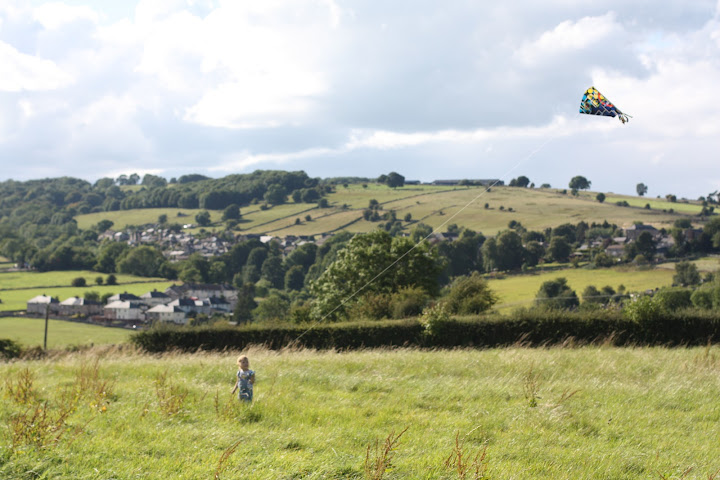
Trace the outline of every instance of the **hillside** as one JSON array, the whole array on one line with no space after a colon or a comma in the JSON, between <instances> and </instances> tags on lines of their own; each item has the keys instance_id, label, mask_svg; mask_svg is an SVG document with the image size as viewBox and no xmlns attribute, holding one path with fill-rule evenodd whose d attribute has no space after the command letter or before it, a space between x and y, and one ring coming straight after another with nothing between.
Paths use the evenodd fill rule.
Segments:
<instances>
[{"instance_id":1,"label":"hillside","mask_svg":"<svg viewBox=\"0 0 720 480\"><path fill-rule=\"evenodd\" d=\"M597 201L595 192L581 192L576 196L554 189L537 189L506 187L495 187L488 191L483 187L443 187L427 185L408 186L394 189L381 185L369 185L365 188L357 184L337 187L327 197L329 208L320 208L312 204L292 202L263 209L258 204L240 208L242 217L234 232L280 236L295 235L315 235L343 230L354 232L366 232L377 228L378 222L363 220L363 211L374 198L380 204L384 212L394 210L406 229L411 229L419 221L435 228L454 224L492 235L506 228L509 222L513 220L532 230L542 230L566 223L589 222L608 222L624 228L638 221L661 228L670 226L678 218L691 218L695 223L703 206L694 202L672 203L665 200L608 194L604 204ZM80 228L89 228L102 220L112 220L115 229L157 222L159 215L166 214L169 222L194 223L194 217L201 209L158 208L95 213L75 216ZM210 211L213 224L209 230L225 229L220 222L222 211ZM619 206L616 202L624 202L631 206ZM403 221L409 213L411 221Z\"/></svg>"}]
</instances>

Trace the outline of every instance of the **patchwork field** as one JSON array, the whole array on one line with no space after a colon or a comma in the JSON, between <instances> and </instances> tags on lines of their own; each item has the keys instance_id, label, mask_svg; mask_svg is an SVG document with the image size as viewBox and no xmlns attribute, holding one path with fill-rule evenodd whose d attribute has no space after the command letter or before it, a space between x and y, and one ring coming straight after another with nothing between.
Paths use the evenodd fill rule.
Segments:
<instances>
[{"instance_id":1,"label":"patchwork field","mask_svg":"<svg viewBox=\"0 0 720 480\"><path fill-rule=\"evenodd\" d=\"M698 214L702 207L696 203L671 203L664 200L608 194L608 199L602 204L595 200L596 192L580 192L578 196L563 193L556 189L529 189L505 187L494 187L488 191L483 187L441 187L428 185L410 186L394 189L376 184L354 185L336 187L336 192L327 196L330 208L320 209L311 204L285 204L262 210L256 205L240 208L243 217L235 230L239 233L286 235L314 235L335 231L342 228L355 232L364 232L377 228L377 223L362 221L362 210L367 207L371 199L377 200L385 211L394 209L399 220L411 214L411 221L404 224L409 229L419 220L435 228L452 223L491 235L506 228L511 219L520 222L527 228L540 230L565 223L576 223L583 220L589 223L606 221L622 226L627 226L638 220L658 227L671 226L676 219ZM170 223L195 223L194 217L201 210L175 209L141 209L127 211L105 212L76 216L80 228L87 228L104 219L113 221L116 229L129 225L140 225L157 222L159 215L166 214ZM211 211L211 222L220 222L222 211ZM224 228L221 222L205 228L210 231ZM632 207L620 207L615 204L621 200L627 201ZM305 220L306 215L312 216L310 221ZM649 202L651 209L643 208Z\"/></svg>"},{"instance_id":2,"label":"patchwork field","mask_svg":"<svg viewBox=\"0 0 720 480\"><path fill-rule=\"evenodd\" d=\"M715 479L720 468L720 407L720 348L683 349L586 347L574 349L510 349L437 351L381 350L339 353L332 352L252 350L248 352L257 377L253 405L241 405L231 396L237 353L153 356L98 349L48 360L0 364L3 379L0 420L0 478L122 478L235 479L322 478L449 479L470 478L574 480L660 478ZM382 455L387 438L392 444L388 456Z\"/></svg>"}]
</instances>

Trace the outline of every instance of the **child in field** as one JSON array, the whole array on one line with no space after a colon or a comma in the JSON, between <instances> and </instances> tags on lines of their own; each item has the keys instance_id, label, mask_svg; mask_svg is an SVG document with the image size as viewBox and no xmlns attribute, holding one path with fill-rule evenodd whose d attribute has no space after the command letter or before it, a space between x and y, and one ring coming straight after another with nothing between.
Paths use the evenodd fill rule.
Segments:
<instances>
[{"instance_id":1,"label":"child in field","mask_svg":"<svg viewBox=\"0 0 720 480\"><path fill-rule=\"evenodd\" d=\"M236 382L230 394L234 394L237 389L239 400L250 403L253 398L253 387L255 380L255 372L249 368L249 360L247 356L243 355L237 359L238 369Z\"/></svg>"}]
</instances>

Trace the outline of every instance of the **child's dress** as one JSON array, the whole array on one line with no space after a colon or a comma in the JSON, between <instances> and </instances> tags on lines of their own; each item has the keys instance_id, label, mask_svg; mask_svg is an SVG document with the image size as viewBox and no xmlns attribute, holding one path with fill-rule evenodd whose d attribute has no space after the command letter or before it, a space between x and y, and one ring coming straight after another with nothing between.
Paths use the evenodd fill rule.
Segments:
<instances>
[{"instance_id":1,"label":"child's dress","mask_svg":"<svg viewBox=\"0 0 720 480\"><path fill-rule=\"evenodd\" d=\"M254 375L255 371L251 370L244 371L239 369L237 373L237 378L238 396L239 400L247 402L251 402L253 398L253 384L250 380Z\"/></svg>"}]
</instances>

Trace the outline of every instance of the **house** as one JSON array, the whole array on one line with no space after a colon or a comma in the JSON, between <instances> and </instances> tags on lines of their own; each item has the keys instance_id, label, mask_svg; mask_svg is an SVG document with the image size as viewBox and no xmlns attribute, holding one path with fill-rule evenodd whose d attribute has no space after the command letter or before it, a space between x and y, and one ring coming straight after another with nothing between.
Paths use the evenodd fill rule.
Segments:
<instances>
[{"instance_id":1,"label":"house","mask_svg":"<svg viewBox=\"0 0 720 480\"><path fill-rule=\"evenodd\" d=\"M113 302L120 301L120 302L133 301L137 302L140 301L140 297L130 293L125 292L113 295L106 300L108 304Z\"/></svg>"},{"instance_id":2,"label":"house","mask_svg":"<svg viewBox=\"0 0 720 480\"><path fill-rule=\"evenodd\" d=\"M63 301L58 304L58 314L62 316L70 316L79 315L84 316L101 315L103 312L103 307L101 303L96 301L91 301L80 297L74 296Z\"/></svg>"},{"instance_id":3,"label":"house","mask_svg":"<svg viewBox=\"0 0 720 480\"><path fill-rule=\"evenodd\" d=\"M238 293L236 288L228 284L203 284L188 283L181 285L173 285L164 291L168 296L174 299L185 297L203 298L218 297L223 297L233 305L237 300Z\"/></svg>"},{"instance_id":4,"label":"house","mask_svg":"<svg viewBox=\"0 0 720 480\"><path fill-rule=\"evenodd\" d=\"M39 314L44 316L49 309L49 313L57 313L59 301L56 299L48 296L44 295L37 296L27 301L27 314Z\"/></svg>"},{"instance_id":5,"label":"house","mask_svg":"<svg viewBox=\"0 0 720 480\"><path fill-rule=\"evenodd\" d=\"M167 306L173 307L177 308L186 314L195 313L196 311L196 301L193 299L185 297L181 297L183 298L178 298L168 303Z\"/></svg>"},{"instance_id":6,"label":"house","mask_svg":"<svg viewBox=\"0 0 720 480\"><path fill-rule=\"evenodd\" d=\"M650 233L654 239L661 235L661 232L651 225L644 225L636 224L638 225L633 225L625 229L625 235L628 241L631 242L636 241L640 235L644 232Z\"/></svg>"},{"instance_id":7,"label":"house","mask_svg":"<svg viewBox=\"0 0 720 480\"><path fill-rule=\"evenodd\" d=\"M619 258L623 256L625 251L625 246L623 245L610 245L605 249L605 253L609 256L615 258Z\"/></svg>"},{"instance_id":8,"label":"house","mask_svg":"<svg viewBox=\"0 0 720 480\"><path fill-rule=\"evenodd\" d=\"M118 320L125 321L129 320L144 321L145 318L143 305L139 302L133 301L115 301L106 305L103 310L106 318L113 320Z\"/></svg>"},{"instance_id":9,"label":"house","mask_svg":"<svg viewBox=\"0 0 720 480\"><path fill-rule=\"evenodd\" d=\"M141 295L140 299L142 302L150 307L153 307L159 305L164 305L170 302L172 299L170 296L163 292L157 291L155 288L154 290Z\"/></svg>"},{"instance_id":10,"label":"house","mask_svg":"<svg viewBox=\"0 0 720 480\"><path fill-rule=\"evenodd\" d=\"M176 306L164 305L157 305L146 311L146 320L154 322L156 321L173 323L183 325L187 323L187 317L185 311Z\"/></svg>"},{"instance_id":11,"label":"house","mask_svg":"<svg viewBox=\"0 0 720 480\"><path fill-rule=\"evenodd\" d=\"M231 304L225 299L221 297L208 297L208 301L212 310L212 311L224 313L228 313L232 311Z\"/></svg>"}]
</instances>

